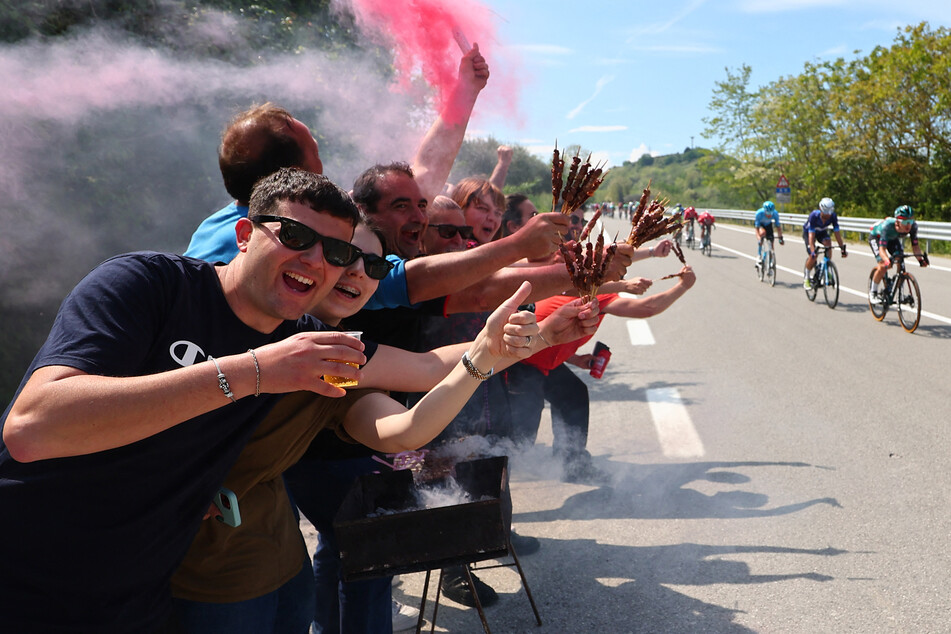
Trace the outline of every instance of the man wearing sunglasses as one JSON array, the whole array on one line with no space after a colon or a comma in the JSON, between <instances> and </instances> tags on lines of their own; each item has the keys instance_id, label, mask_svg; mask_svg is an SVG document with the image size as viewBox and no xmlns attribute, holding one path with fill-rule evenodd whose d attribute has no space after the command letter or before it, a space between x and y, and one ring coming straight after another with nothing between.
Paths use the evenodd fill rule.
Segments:
<instances>
[{"instance_id":1,"label":"man wearing sunglasses","mask_svg":"<svg viewBox=\"0 0 951 634\"><path fill-rule=\"evenodd\" d=\"M357 257L350 241L359 213L346 193L321 176L300 170L283 170L262 181L251 200L252 220L240 219L236 231L239 253L227 266L174 255L144 252L112 257L83 279L64 301L46 343L38 353L0 423L0 529L5 574L0 576L0 620L8 631L162 631L172 623L168 581L188 547L216 491L250 435L280 393L307 390L335 398L345 392L318 379L325 373L356 377L359 371L338 360L365 363L360 342L327 328L304 312L335 286L345 262ZM70 543L70 548L50 548L56 543Z\"/></svg>"}]
</instances>

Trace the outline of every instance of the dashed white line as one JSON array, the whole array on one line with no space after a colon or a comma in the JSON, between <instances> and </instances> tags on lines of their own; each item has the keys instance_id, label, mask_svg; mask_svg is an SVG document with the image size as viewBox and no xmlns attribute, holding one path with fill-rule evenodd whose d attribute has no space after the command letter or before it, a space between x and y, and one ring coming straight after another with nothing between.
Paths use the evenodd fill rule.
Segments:
<instances>
[{"instance_id":1,"label":"dashed white line","mask_svg":"<svg viewBox=\"0 0 951 634\"><path fill-rule=\"evenodd\" d=\"M646 390L647 399L654 424L662 450L665 456L675 458L695 458L704 456L704 447L676 388L655 388Z\"/></svg>"},{"instance_id":2,"label":"dashed white line","mask_svg":"<svg viewBox=\"0 0 951 634\"><path fill-rule=\"evenodd\" d=\"M645 319L629 319L626 323L630 341L632 345L653 345L656 343L649 326Z\"/></svg>"}]
</instances>

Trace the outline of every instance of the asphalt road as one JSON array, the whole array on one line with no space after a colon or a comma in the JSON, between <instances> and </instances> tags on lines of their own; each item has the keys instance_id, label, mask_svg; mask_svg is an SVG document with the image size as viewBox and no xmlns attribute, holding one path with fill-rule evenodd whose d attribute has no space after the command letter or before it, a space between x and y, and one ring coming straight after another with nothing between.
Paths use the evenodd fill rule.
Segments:
<instances>
[{"instance_id":1,"label":"asphalt road","mask_svg":"<svg viewBox=\"0 0 951 634\"><path fill-rule=\"evenodd\" d=\"M608 317L595 338L611 346L613 357L601 381L582 374L592 398L589 447L599 466L614 476L611 485L598 487L562 483L551 458L547 419L534 451L511 457L515 530L542 540L542 550L521 560L544 624L538 628L515 571L506 567L478 573L501 593L501 601L486 611L492 632L863 632L951 632L951 575L947 407L951 319L951 262L933 257L934 269L910 268L919 280L926 313L916 334L905 333L892 312L880 324L871 317L864 295L871 262L866 245L852 245L847 261L837 256L844 291L835 310L807 299L801 287L802 241L793 234L777 252L780 273L774 289L754 279L755 242L749 228L723 226L715 230L712 258L690 250L685 256L697 272L698 284L666 312L645 322L655 343L642 345L645 323ZM442 599L436 631L481 632L476 611ZM656 278L680 269L673 256L637 264L628 274ZM418 606L423 574L400 576L394 595ZM626 222L608 219L607 230L625 232Z\"/></svg>"}]
</instances>

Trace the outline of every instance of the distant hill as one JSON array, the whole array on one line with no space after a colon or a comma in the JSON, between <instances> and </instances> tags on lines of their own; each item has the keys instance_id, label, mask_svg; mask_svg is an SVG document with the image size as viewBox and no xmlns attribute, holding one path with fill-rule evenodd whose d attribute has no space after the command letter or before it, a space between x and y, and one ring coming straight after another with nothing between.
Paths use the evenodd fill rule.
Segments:
<instances>
[{"instance_id":1,"label":"distant hill","mask_svg":"<svg viewBox=\"0 0 951 634\"><path fill-rule=\"evenodd\" d=\"M668 198L671 206L676 205L718 208L758 208L762 201L757 200L755 192L737 190L733 175L739 164L734 160L713 150L698 148L687 148L684 152L660 156L643 155L635 162L624 161L624 165L612 168L607 174L604 182L592 198L592 202L633 202L639 199L644 188L650 184L652 198Z\"/></svg>"}]
</instances>

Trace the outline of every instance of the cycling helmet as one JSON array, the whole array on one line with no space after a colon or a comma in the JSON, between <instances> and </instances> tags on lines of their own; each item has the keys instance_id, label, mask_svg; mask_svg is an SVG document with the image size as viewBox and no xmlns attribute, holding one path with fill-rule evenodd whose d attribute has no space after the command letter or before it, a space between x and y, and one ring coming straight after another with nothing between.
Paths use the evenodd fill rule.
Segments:
<instances>
[{"instance_id":1,"label":"cycling helmet","mask_svg":"<svg viewBox=\"0 0 951 634\"><path fill-rule=\"evenodd\" d=\"M775 206L773 202L771 201L767 201L763 203L763 209L768 212L771 212L775 210Z\"/></svg>"},{"instance_id":2,"label":"cycling helmet","mask_svg":"<svg viewBox=\"0 0 951 634\"><path fill-rule=\"evenodd\" d=\"M819 205L819 209L821 213L826 214L831 214L834 210L834 203L832 199L828 197L825 197L820 200Z\"/></svg>"},{"instance_id":3,"label":"cycling helmet","mask_svg":"<svg viewBox=\"0 0 951 634\"><path fill-rule=\"evenodd\" d=\"M897 219L913 219L915 214L915 213L912 207L907 205L902 205L895 209L894 216Z\"/></svg>"}]
</instances>

